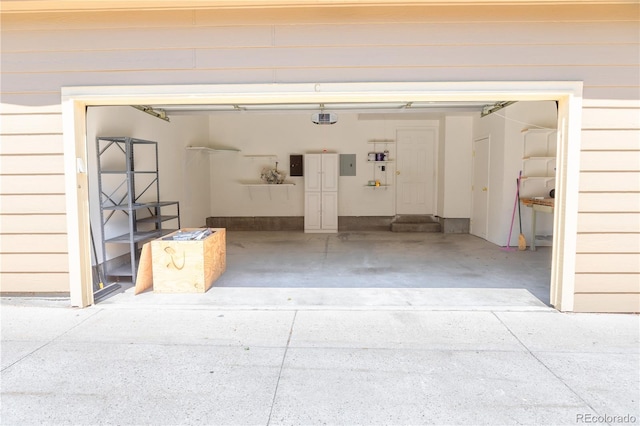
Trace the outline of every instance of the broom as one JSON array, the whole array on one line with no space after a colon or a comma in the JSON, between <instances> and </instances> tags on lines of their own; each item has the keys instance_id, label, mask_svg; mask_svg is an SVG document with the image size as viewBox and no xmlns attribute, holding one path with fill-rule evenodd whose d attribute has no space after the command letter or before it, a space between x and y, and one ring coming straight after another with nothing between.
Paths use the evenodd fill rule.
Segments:
<instances>
[{"instance_id":1,"label":"broom","mask_svg":"<svg viewBox=\"0 0 640 426\"><path fill-rule=\"evenodd\" d=\"M522 251L526 250L527 245L525 237L523 233L522 232L522 223L521 218L520 201L519 190L521 179L522 172L521 171L517 180L517 194L518 208L519 224L520 232L518 240L518 248L521 252Z\"/></svg>"}]
</instances>

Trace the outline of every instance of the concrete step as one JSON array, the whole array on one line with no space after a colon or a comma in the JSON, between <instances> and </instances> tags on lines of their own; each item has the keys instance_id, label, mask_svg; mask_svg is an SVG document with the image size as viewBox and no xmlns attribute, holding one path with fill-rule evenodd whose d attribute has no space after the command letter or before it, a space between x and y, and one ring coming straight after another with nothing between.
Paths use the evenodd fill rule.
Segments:
<instances>
[{"instance_id":1,"label":"concrete step","mask_svg":"<svg viewBox=\"0 0 640 426\"><path fill-rule=\"evenodd\" d=\"M435 223L437 222L432 216L428 215L398 215L394 218L393 223Z\"/></svg>"},{"instance_id":2,"label":"concrete step","mask_svg":"<svg viewBox=\"0 0 640 426\"><path fill-rule=\"evenodd\" d=\"M416 232L437 233L441 232L441 225L437 222L408 223L400 222L395 222L391 224L391 232Z\"/></svg>"}]
</instances>

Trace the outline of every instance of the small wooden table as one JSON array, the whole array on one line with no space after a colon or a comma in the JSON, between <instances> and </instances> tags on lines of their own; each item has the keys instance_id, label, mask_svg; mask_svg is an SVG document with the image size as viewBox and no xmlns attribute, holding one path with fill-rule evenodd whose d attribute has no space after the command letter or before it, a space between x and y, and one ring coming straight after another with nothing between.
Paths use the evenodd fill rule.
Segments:
<instances>
[{"instance_id":1,"label":"small wooden table","mask_svg":"<svg viewBox=\"0 0 640 426\"><path fill-rule=\"evenodd\" d=\"M521 198L520 201L527 207L532 208L532 225L531 223L532 236L530 246L530 250L535 251L536 249L536 212L550 213L554 213L554 199L552 198L537 199L533 198Z\"/></svg>"}]
</instances>

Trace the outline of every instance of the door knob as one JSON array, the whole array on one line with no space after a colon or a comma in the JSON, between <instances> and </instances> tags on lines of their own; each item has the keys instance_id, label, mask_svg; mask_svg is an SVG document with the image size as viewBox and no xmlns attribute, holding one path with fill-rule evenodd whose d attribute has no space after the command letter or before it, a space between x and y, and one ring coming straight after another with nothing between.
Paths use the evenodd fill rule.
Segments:
<instances>
[{"instance_id":1,"label":"door knob","mask_svg":"<svg viewBox=\"0 0 640 426\"><path fill-rule=\"evenodd\" d=\"M396 175L400 175L400 171L396 171Z\"/></svg>"},{"instance_id":2,"label":"door knob","mask_svg":"<svg viewBox=\"0 0 640 426\"><path fill-rule=\"evenodd\" d=\"M483 187L482 190L483 192L487 192L487 187Z\"/></svg>"}]
</instances>

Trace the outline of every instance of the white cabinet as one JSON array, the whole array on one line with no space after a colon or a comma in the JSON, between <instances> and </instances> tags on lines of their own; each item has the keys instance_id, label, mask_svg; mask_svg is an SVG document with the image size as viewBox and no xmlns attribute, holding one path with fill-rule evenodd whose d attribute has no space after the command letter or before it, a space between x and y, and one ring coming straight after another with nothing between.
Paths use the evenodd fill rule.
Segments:
<instances>
[{"instance_id":1,"label":"white cabinet","mask_svg":"<svg viewBox=\"0 0 640 426\"><path fill-rule=\"evenodd\" d=\"M305 193L305 232L337 232L338 224L338 217L337 213L338 199L337 191L325 192L313 191Z\"/></svg>"},{"instance_id":2,"label":"white cabinet","mask_svg":"<svg viewBox=\"0 0 640 426\"><path fill-rule=\"evenodd\" d=\"M338 183L339 169L338 154L332 153L324 153L322 154L305 154L304 159L305 187L305 215L304 224L305 232L338 232Z\"/></svg>"}]
</instances>

